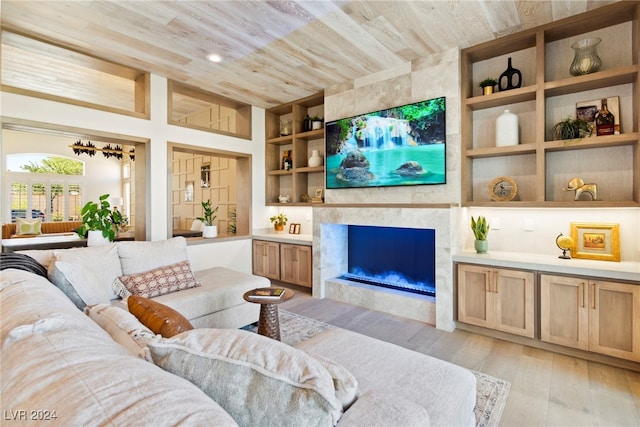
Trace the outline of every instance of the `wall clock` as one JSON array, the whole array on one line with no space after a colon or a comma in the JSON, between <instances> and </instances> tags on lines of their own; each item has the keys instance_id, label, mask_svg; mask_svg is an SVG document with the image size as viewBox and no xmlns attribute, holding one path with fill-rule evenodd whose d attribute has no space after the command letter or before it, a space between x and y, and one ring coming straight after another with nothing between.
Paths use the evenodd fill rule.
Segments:
<instances>
[{"instance_id":1,"label":"wall clock","mask_svg":"<svg viewBox=\"0 0 640 427\"><path fill-rule=\"evenodd\" d=\"M494 179L489 183L488 187L488 191L490 198L494 201L511 201L516 197L518 188L517 189L517 184L513 178L504 176L501 176Z\"/></svg>"}]
</instances>

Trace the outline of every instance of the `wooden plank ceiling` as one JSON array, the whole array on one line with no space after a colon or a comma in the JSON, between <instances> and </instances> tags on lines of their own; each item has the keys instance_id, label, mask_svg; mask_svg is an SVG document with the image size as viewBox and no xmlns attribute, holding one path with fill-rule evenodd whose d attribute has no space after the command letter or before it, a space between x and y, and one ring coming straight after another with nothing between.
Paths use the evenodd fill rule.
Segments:
<instances>
[{"instance_id":1,"label":"wooden plank ceiling","mask_svg":"<svg viewBox=\"0 0 640 427\"><path fill-rule=\"evenodd\" d=\"M531 0L347 1L343 0L201 1L57 1L1 0L1 22L4 28L36 36L97 57L180 81L243 102L266 108L308 96L329 87L456 47L463 48L614 2L591 0ZM205 58L212 53L220 55L223 61L215 64ZM30 72L37 73L38 67L48 65L34 63ZM12 64L4 63L3 70L12 73ZM14 72L26 72L24 67L17 64Z\"/></svg>"}]
</instances>

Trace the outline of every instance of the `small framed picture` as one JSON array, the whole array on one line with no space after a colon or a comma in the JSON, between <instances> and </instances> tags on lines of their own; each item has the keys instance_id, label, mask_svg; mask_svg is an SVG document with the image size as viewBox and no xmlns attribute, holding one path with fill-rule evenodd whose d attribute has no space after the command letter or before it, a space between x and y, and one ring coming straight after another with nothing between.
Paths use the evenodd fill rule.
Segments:
<instances>
[{"instance_id":1,"label":"small framed picture","mask_svg":"<svg viewBox=\"0 0 640 427\"><path fill-rule=\"evenodd\" d=\"M186 181L185 184L185 202L193 202L194 200L194 182L192 181Z\"/></svg>"},{"instance_id":2,"label":"small framed picture","mask_svg":"<svg viewBox=\"0 0 640 427\"><path fill-rule=\"evenodd\" d=\"M323 196L323 189L321 188L317 188L319 189L316 189L315 193L315 197L318 198L322 198Z\"/></svg>"},{"instance_id":3,"label":"small framed picture","mask_svg":"<svg viewBox=\"0 0 640 427\"><path fill-rule=\"evenodd\" d=\"M295 229L294 233L296 234L300 234L301 224L295 224Z\"/></svg>"},{"instance_id":4,"label":"small framed picture","mask_svg":"<svg viewBox=\"0 0 640 427\"><path fill-rule=\"evenodd\" d=\"M289 234L295 234L296 224L292 223L291 222L289 230Z\"/></svg>"},{"instance_id":5,"label":"small framed picture","mask_svg":"<svg viewBox=\"0 0 640 427\"><path fill-rule=\"evenodd\" d=\"M615 261L620 262L620 247L619 224L597 223L571 223L571 236L575 245L572 251L573 258L579 258L596 260Z\"/></svg>"}]
</instances>

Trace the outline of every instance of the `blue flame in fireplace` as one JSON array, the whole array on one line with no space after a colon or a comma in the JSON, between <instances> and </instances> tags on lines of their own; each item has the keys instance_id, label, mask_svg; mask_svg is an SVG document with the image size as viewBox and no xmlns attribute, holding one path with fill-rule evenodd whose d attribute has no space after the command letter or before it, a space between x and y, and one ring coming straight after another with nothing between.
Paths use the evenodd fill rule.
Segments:
<instances>
[{"instance_id":1,"label":"blue flame in fireplace","mask_svg":"<svg viewBox=\"0 0 640 427\"><path fill-rule=\"evenodd\" d=\"M435 230L392 227L380 227L348 225L348 273L344 274L342 278L368 284L428 295L435 296Z\"/></svg>"}]
</instances>

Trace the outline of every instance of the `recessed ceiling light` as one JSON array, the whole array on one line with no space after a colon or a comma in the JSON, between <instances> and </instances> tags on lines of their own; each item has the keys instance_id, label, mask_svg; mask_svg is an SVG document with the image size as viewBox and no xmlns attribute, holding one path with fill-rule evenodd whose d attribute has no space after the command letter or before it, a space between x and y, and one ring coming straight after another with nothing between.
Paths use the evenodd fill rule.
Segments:
<instances>
[{"instance_id":1,"label":"recessed ceiling light","mask_svg":"<svg viewBox=\"0 0 640 427\"><path fill-rule=\"evenodd\" d=\"M221 62L222 58L217 54L211 54L207 56L207 59L212 62L217 63Z\"/></svg>"}]
</instances>

